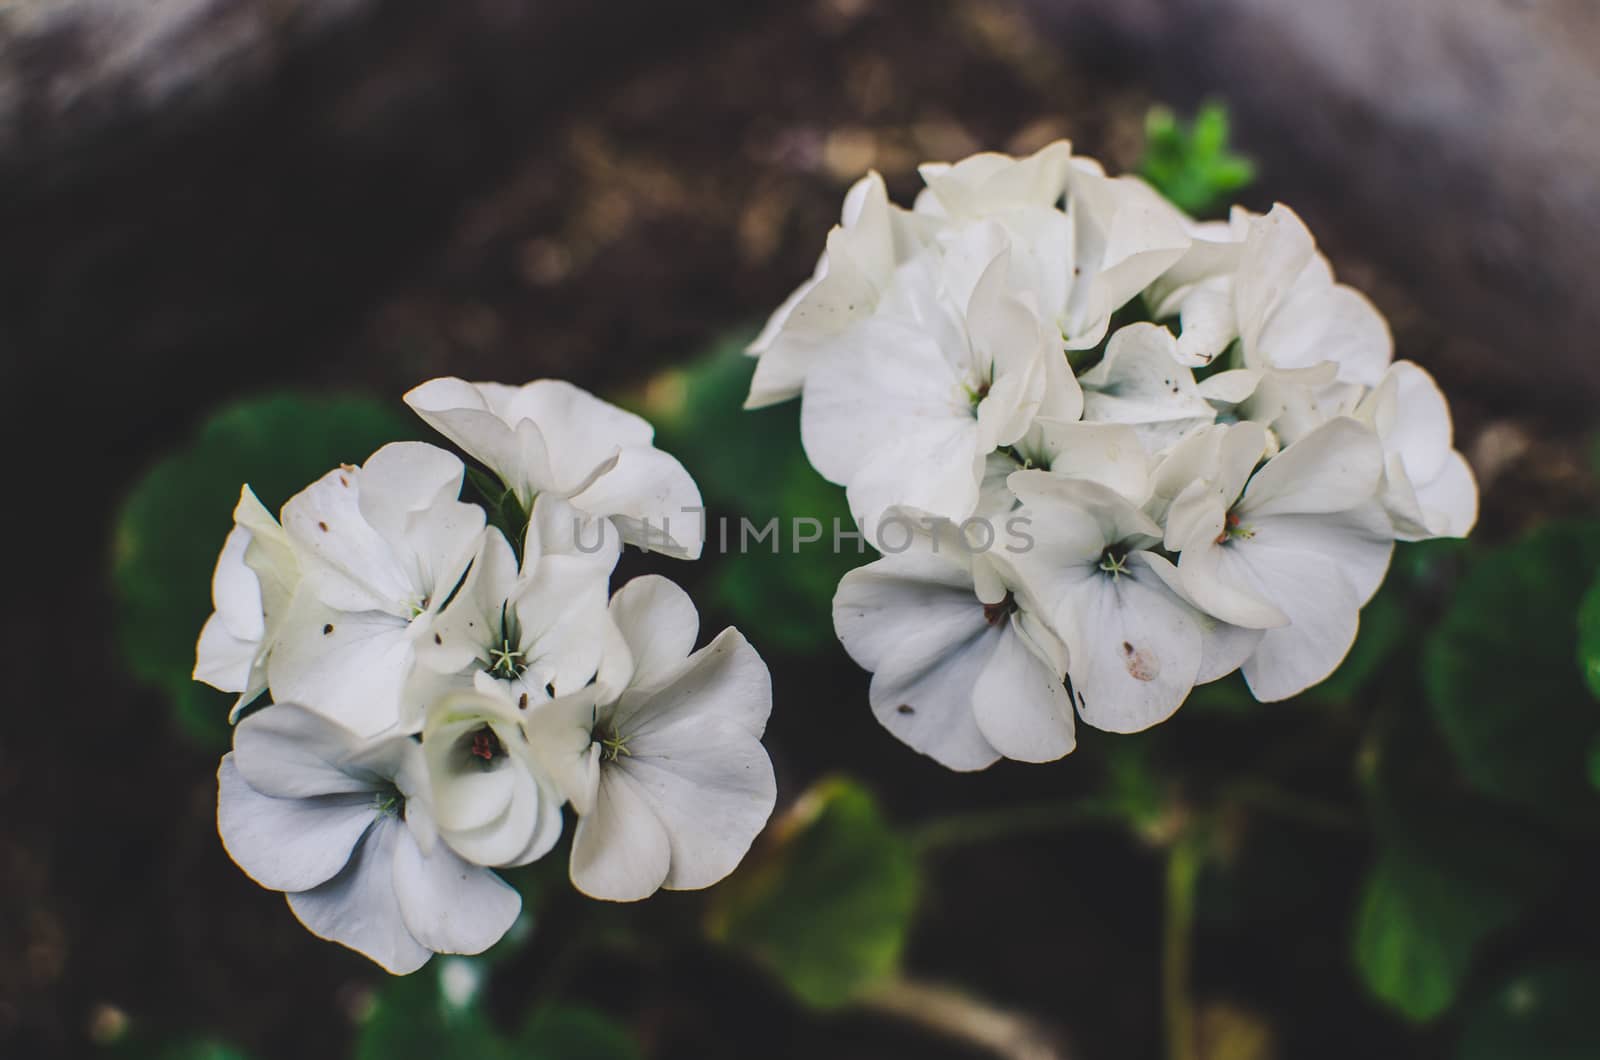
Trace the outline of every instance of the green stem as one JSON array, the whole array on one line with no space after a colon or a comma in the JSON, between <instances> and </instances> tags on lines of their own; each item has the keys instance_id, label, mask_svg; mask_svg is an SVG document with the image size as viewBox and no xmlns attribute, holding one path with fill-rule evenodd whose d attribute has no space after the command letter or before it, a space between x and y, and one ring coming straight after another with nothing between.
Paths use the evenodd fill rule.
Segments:
<instances>
[{"instance_id":1,"label":"green stem","mask_svg":"<svg viewBox=\"0 0 1600 1060\"><path fill-rule=\"evenodd\" d=\"M1163 1006L1168 1060L1199 1060L1193 999L1190 992L1195 894L1202 853L1199 839L1192 828L1175 842L1168 852L1165 881L1165 914L1162 965Z\"/></svg>"},{"instance_id":2,"label":"green stem","mask_svg":"<svg viewBox=\"0 0 1600 1060\"><path fill-rule=\"evenodd\" d=\"M922 852L996 841L1036 833L1069 829L1088 824L1122 823L1127 815L1114 804L1106 800L1080 799L1070 802L1053 802L958 814L937 818L919 825L911 831L910 840Z\"/></svg>"}]
</instances>

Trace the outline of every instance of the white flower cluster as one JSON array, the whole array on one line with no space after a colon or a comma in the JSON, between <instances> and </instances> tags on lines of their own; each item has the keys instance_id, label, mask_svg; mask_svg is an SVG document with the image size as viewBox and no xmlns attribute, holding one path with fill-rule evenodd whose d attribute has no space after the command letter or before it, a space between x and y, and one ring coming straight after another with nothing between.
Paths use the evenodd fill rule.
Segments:
<instances>
[{"instance_id":1,"label":"white flower cluster","mask_svg":"<svg viewBox=\"0 0 1600 1060\"><path fill-rule=\"evenodd\" d=\"M565 803L578 814L569 867L573 884L592 897L635 901L659 889L704 888L733 871L776 802L773 769L761 741L772 701L768 669L739 632L728 628L697 652L698 614L683 590L660 576L640 576L609 596L609 579L625 542L692 559L702 546L698 489L677 460L654 448L650 424L561 381L538 381L521 388L438 379L409 392L407 401L426 421L499 477L515 541L489 522L483 507L460 500L465 468L457 456L424 442L388 444L361 465L336 468L288 501L278 522L245 486L212 582L215 610L198 640L196 678L239 695L234 717L265 691L273 704L243 716L219 772L218 828L231 857L262 886L285 892L293 912L313 933L357 949L393 973L412 972L437 952L480 953L510 929L521 898L490 869L522 865L548 854L561 835Z\"/></svg>"},{"instance_id":2,"label":"white flower cluster","mask_svg":"<svg viewBox=\"0 0 1600 1060\"><path fill-rule=\"evenodd\" d=\"M1388 325L1365 297L1336 281L1300 218L1281 205L1262 217L1237 208L1227 222L1195 223L1136 177L1113 177L1060 142L1022 160L992 153L920 169L926 185L910 211L891 204L876 173L852 187L814 275L779 308L749 351L759 357L748 404L751 408L802 395L802 442L817 471L845 488L853 515L888 555L844 577L834 601L835 628L851 656L873 674L869 699L877 718L902 741L954 769L980 769L1001 758L1052 761L1075 748L1075 716L1104 731L1136 732L1170 717L1194 687L1240 669L1257 699L1283 700L1328 677L1353 644L1360 610L1383 580L1395 540L1464 535L1476 521L1476 484L1453 442L1448 405L1426 371L1393 357ZM919 526L910 548L893 551L873 527ZM996 522L1015 530L999 548Z\"/></svg>"}]
</instances>

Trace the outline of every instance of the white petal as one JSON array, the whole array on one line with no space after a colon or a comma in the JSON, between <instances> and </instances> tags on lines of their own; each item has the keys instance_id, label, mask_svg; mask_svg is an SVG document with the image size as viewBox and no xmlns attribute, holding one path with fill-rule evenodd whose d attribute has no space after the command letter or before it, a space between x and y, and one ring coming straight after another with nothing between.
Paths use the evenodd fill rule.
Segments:
<instances>
[{"instance_id":1,"label":"white petal","mask_svg":"<svg viewBox=\"0 0 1600 1060\"><path fill-rule=\"evenodd\" d=\"M594 740L593 733L598 713L595 685L590 686L531 707L524 720L528 744L535 759L565 798L569 800L580 815L590 813L594 802L599 779L598 764L599 744Z\"/></svg>"},{"instance_id":2,"label":"white petal","mask_svg":"<svg viewBox=\"0 0 1600 1060\"><path fill-rule=\"evenodd\" d=\"M196 661L193 673L194 678L222 691L244 693L250 690L252 673L256 657L261 645L257 640L240 640L229 631L221 612L211 614L202 628L196 647Z\"/></svg>"},{"instance_id":3,"label":"white petal","mask_svg":"<svg viewBox=\"0 0 1600 1060\"><path fill-rule=\"evenodd\" d=\"M1478 511L1478 490L1472 471L1460 453L1451 451L1436 478L1417 490L1417 498L1424 511L1430 533L1436 536L1465 537L1476 523Z\"/></svg>"},{"instance_id":4,"label":"white petal","mask_svg":"<svg viewBox=\"0 0 1600 1060\"><path fill-rule=\"evenodd\" d=\"M382 815L358 846L346 867L328 882L309 890L287 895L289 907L304 926L315 935L344 945L370 958L392 974L410 974L431 959L432 951L418 941L406 928L395 888L395 861L399 845L415 843L405 826L397 817Z\"/></svg>"},{"instance_id":5,"label":"white petal","mask_svg":"<svg viewBox=\"0 0 1600 1060\"><path fill-rule=\"evenodd\" d=\"M595 802L590 812L579 817L571 854L570 873L574 887L590 897L615 901L634 901L648 897L661 887L670 872L671 846L665 829L652 810L641 789L625 772L612 768L603 768Z\"/></svg>"},{"instance_id":6,"label":"white petal","mask_svg":"<svg viewBox=\"0 0 1600 1060\"><path fill-rule=\"evenodd\" d=\"M488 869L467 862L443 845L435 847L433 853L425 856L416 843L407 836L395 844L393 868L395 893L406 930L422 945L438 953L475 954L483 952L505 935L517 918L521 908L521 895Z\"/></svg>"},{"instance_id":7,"label":"white petal","mask_svg":"<svg viewBox=\"0 0 1600 1060\"><path fill-rule=\"evenodd\" d=\"M258 792L244 780L231 753L223 757L218 774L218 831L231 858L256 882L273 890L296 891L314 888L335 876L350 859L352 851L377 817L375 796L369 792L326 795L309 798L277 798Z\"/></svg>"},{"instance_id":8,"label":"white petal","mask_svg":"<svg viewBox=\"0 0 1600 1060\"><path fill-rule=\"evenodd\" d=\"M984 618L983 605L969 593L964 631L946 630L936 637L924 633L890 653L874 674L869 689L869 701L879 722L905 744L953 770L966 771L984 769L1002 756L979 730L974 713L973 696L978 679L1004 636L1003 626L991 626Z\"/></svg>"},{"instance_id":9,"label":"white petal","mask_svg":"<svg viewBox=\"0 0 1600 1060\"><path fill-rule=\"evenodd\" d=\"M1236 511L1244 521L1285 513L1323 513L1349 510L1374 498L1383 472L1383 451L1374 432L1350 417L1340 417L1311 432L1272 459L1252 478Z\"/></svg>"},{"instance_id":10,"label":"white petal","mask_svg":"<svg viewBox=\"0 0 1600 1060\"><path fill-rule=\"evenodd\" d=\"M682 661L656 687L632 687L616 702L612 716L614 725L625 737L644 736L691 716L717 716L729 721L757 739L763 734L771 709L771 680L765 663L737 629L725 628L712 642Z\"/></svg>"},{"instance_id":11,"label":"white petal","mask_svg":"<svg viewBox=\"0 0 1600 1060\"><path fill-rule=\"evenodd\" d=\"M538 489L551 485L547 457L542 436L537 430L521 432L495 412L490 403L490 390L453 377L430 380L407 393L403 399L426 422L470 455L488 467L525 499Z\"/></svg>"},{"instance_id":12,"label":"white petal","mask_svg":"<svg viewBox=\"0 0 1600 1060\"><path fill-rule=\"evenodd\" d=\"M247 529L236 524L226 538L215 568L212 581L212 597L216 612L232 636L241 641L260 641L265 634L261 586L257 575L245 562L246 553L252 540L252 533Z\"/></svg>"},{"instance_id":13,"label":"white petal","mask_svg":"<svg viewBox=\"0 0 1600 1060\"><path fill-rule=\"evenodd\" d=\"M342 613L309 601L293 610L269 662L269 682L277 699L306 705L364 736L372 736L394 726L400 721L406 684L414 664L414 632L407 621L382 612Z\"/></svg>"},{"instance_id":14,"label":"white petal","mask_svg":"<svg viewBox=\"0 0 1600 1060\"><path fill-rule=\"evenodd\" d=\"M571 384L557 380L538 380L519 389L501 414L512 424L526 418L537 425L547 446L555 490L567 497L587 486L599 471L624 448L650 448L655 431L646 420L600 399Z\"/></svg>"},{"instance_id":15,"label":"white petal","mask_svg":"<svg viewBox=\"0 0 1600 1060\"><path fill-rule=\"evenodd\" d=\"M1139 558L1168 588L1192 605L1194 619L1202 633L1202 654L1195 685L1210 683L1236 671L1255 650L1262 638L1264 630L1247 628L1231 624L1206 613L1187 598L1178 570L1170 561L1155 553L1145 552Z\"/></svg>"},{"instance_id":16,"label":"white petal","mask_svg":"<svg viewBox=\"0 0 1600 1060\"><path fill-rule=\"evenodd\" d=\"M360 744L356 736L347 729L313 711L291 703L278 703L256 712L239 723L234 732L234 764L251 787L266 795L287 799L354 793L375 793L381 784L370 775L351 771L348 762Z\"/></svg>"},{"instance_id":17,"label":"white petal","mask_svg":"<svg viewBox=\"0 0 1600 1060\"><path fill-rule=\"evenodd\" d=\"M904 438L927 433L932 423L935 438L947 432L941 424L973 418L969 398L962 390L963 383L935 340L924 331L899 320L875 318L851 330L840 349L813 368L807 378L801 413L802 442L813 466L828 480L847 486L870 458Z\"/></svg>"},{"instance_id":18,"label":"white petal","mask_svg":"<svg viewBox=\"0 0 1600 1060\"><path fill-rule=\"evenodd\" d=\"M652 687L671 676L691 652L698 635L698 614L688 594L672 581L656 574L633 578L613 595L610 602L610 616L627 643L634 662L633 684L642 687Z\"/></svg>"},{"instance_id":19,"label":"white petal","mask_svg":"<svg viewBox=\"0 0 1600 1060\"><path fill-rule=\"evenodd\" d=\"M1043 762L1057 760L1075 749L1075 731L1072 705L1062 681L1062 676L1030 648L1014 614L973 686L972 701L975 720L983 736L994 749L1009 759L1030 762Z\"/></svg>"},{"instance_id":20,"label":"white petal","mask_svg":"<svg viewBox=\"0 0 1600 1060\"><path fill-rule=\"evenodd\" d=\"M420 594L413 571L403 564L388 541L371 526L361 510L359 498L359 469L342 468L331 471L290 499L283 508L284 527L301 556L308 585L325 605L344 611L377 610L405 614Z\"/></svg>"},{"instance_id":21,"label":"white petal","mask_svg":"<svg viewBox=\"0 0 1600 1060\"><path fill-rule=\"evenodd\" d=\"M614 466L594 480L587 488L571 497L573 506L592 515L609 517L618 525L624 542L679 558L696 559L700 556L704 535L704 511L700 492L690 475L674 457L651 447L631 447L621 450Z\"/></svg>"},{"instance_id":22,"label":"white petal","mask_svg":"<svg viewBox=\"0 0 1600 1060\"><path fill-rule=\"evenodd\" d=\"M736 722L720 717L702 715L683 719L674 724L628 739L628 754L607 767L625 771L665 829L671 853L669 871L661 885L669 889L699 889L719 881L737 866L771 814L776 798L776 783L770 759L758 740Z\"/></svg>"},{"instance_id":23,"label":"white petal","mask_svg":"<svg viewBox=\"0 0 1600 1060\"><path fill-rule=\"evenodd\" d=\"M1386 568L1393 541L1380 541L1360 532L1331 533L1323 528L1328 517L1274 517L1257 524L1254 536L1224 551L1223 576L1252 586L1287 615L1291 624L1268 631L1257 650L1243 666L1244 676L1258 700L1273 701L1290 697L1323 680L1335 670L1354 642L1362 596L1357 582L1373 583L1372 570Z\"/></svg>"},{"instance_id":24,"label":"white petal","mask_svg":"<svg viewBox=\"0 0 1600 1060\"><path fill-rule=\"evenodd\" d=\"M1070 651L1070 673L1079 713L1087 724L1109 732L1135 733L1167 719L1179 708L1196 681L1202 656L1202 633L1193 610L1148 569L1140 552L1128 555L1129 573L1115 576L1101 574L1086 580L1063 602L1060 623Z\"/></svg>"}]
</instances>

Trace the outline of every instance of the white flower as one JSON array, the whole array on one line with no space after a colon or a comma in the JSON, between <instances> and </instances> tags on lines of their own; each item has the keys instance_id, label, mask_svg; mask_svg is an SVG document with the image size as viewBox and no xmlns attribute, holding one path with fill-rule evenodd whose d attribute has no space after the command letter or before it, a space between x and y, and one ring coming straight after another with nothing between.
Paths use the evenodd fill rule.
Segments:
<instances>
[{"instance_id":1,"label":"white flower","mask_svg":"<svg viewBox=\"0 0 1600 1060\"><path fill-rule=\"evenodd\" d=\"M427 805L421 748L407 736L367 741L316 713L291 704L278 704L246 717L235 730L234 751L224 757L219 770L218 829L231 858L263 887L286 892L291 910L312 933L359 951L396 975L421 967L435 953L481 953L505 934L520 911L520 895L488 870L468 863L438 841Z\"/></svg>"},{"instance_id":2,"label":"white flower","mask_svg":"<svg viewBox=\"0 0 1600 1060\"><path fill-rule=\"evenodd\" d=\"M428 704L422 746L426 764L432 810L440 835L457 853L477 865L516 866L539 859L553 847L562 831L561 806L564 800L535 759L524 734L521 710L502 688L489 691L454 692Z\"/></svg>"},{"instance_id":3,"label":"white flower","mask_svg":"<svg viewBox=\"0 0 1600 1060\"><path fill-rule=\"evenodd\" d=\"M1213 681L1235 670L1254 649L1261 634L1238 629L1202 614L1169 586L1179 579L1170 562L1156 552L1162 529L1123 496L1099 484L1029 469L1011 475L1010 488L1021 500L1035 544L1010 560L1033 598L1042 602L1047 619L1066 644L1073 696L1082 719L1100 730L1133 733L1165 720L1178 709L1195 684Z\"/></svg>"},{"instance_id":4,"label":"white flower","mask_svg":"<svg viewBox=\"0 0 1600 1060\"><path fill-rule=\"evenodd\" d=\"M1266 216L1251 218L1234 283L1234 302L1245 367L1290 369L1310 367L1325 360L1335 363L1339 381L1367 386L1376 385L1393 357L1393 341L1384 318L1364 295L1349 286L1335 283L1329 264L1316 250L1312 236L1298 216L1279 203Z\"/></svg>"},{"instance_id":5,"label":"white flower","mask_svg":"<svg viewBox=\"0 0 1600 1060\"><path fill-rule=\"evenodd\" d=\"M931 164L919 167L928 188L917 198L916 211L943 219L948 226L940 242L966 239L966 230L974 221L1000 225L1013 249L1013 284L1033 294L1041 316L1054 326L1068 349L1088 349L1103 340L1113 313L1137 295L1183 255L1191 243L1180 213L1137 177L1108 178L1093 160L1072 157L1069 144L1061 140L1022 160L989 153L975 155L953 165Z\"/></svg>"},{"instance_id":6,"label":"white flower","mask_svg":"<svg viewBox=\"0 0 1600 1060\"><path fill-rule=\"evenodd\" d=\"M231 721L267 688L267 664L300 581L299 563L286 533L249 487L244 486L234 512L235 525L227 537L213 574L212 593L215 612L206 620L197 644L194 677L223 691L240 693L230 716Z\"/></svg>"},{"instance_id":7,"label":"white flower","mask_svg":"<svg viewBox=\"0 0 1600 1060\"><path fill-rule=\"evenodd\" d=\"M679 558L698 558L703 544L702 498L692 478L676 459L653 446L654 428L646 421L561 380L537 380L519 388L493 383L472 384L453 377L426 382L406 394L404 399L426 422L497 474L527 512L538 495L550 495L567 500L583 514L611 519L625 542Z\"/></svg>"},{"instance_id":8,"label":"white flower","mask_svg":"<svg viewBox=\"0 0 1600 1060\"><path fill-rule=\"evenodd\" d=\"M929 226L924 219L890 204L882 178L874 171L855 183L845 197L840 224L831 231L813 276L794 291L772 315L747 352L759 358L745 407L758 408L799 396L806 374L832 338L872 314L898 266L911 259L927 244Z\"/></svg>"},{"instance_id":9,"label":"white flower","mask_svg":"<svg viewBox=\"0 0 1600 1060\"><path fill-rule=\"evenodd\" d=\"M903 506L958 521L976 509L987 454L1021 439L1044 401L1048 358L1060 358L1059 345L1028 302L1009 290L1009 257L1003 235L992 226L959 253L951 249L942 260L922 259L917 270L902 270L894 295L898 306L853 328L807 378L801 414L802 439L812 464L825 477L846 487L851 509L862 523L872 524L890 507ZM952 269L962 255L983 257L981 275L966 301L951 301ZM1078 406L1074 399L1067 413L1075 420ZM1079 397L1073 381L1071 399Z\"/></svg>"},{"instance_id":10,"label":"white flower","mask_svg":"<svg viewBox=\"0 0 1600 1060\"><path fill-rule=\"evenodd\" d=\"M305 582L268 664L268 677L276 700L302 703L367 736L381 732L400 721L404 690L413 668L417 643L430 635L432 620L460 582L477 549L486 518L481 508L458 501L464 465L452 454L425 443L395 443L378 450L362 468L348 467L333 470L290 500L283 509L284 526L301 560Z\"/></svg>"},{"instance_id":11,"label":"white flower","mask_svg":"<svg viewBox=\"0 0 1600 1060\"><path fill-rule=\"evenodd\" d=\"M1393 549L1393 530L1375 498L1383 471L1383 452L1375 434L1355 420L1342 416L1309 433L1250 474L1266 445L1265 432L1255 423L1222 428L1213 468L1202 473L1171 503L1166 522L1166 546L1181 553L1177 571L1185 595L1219 620L1267 631L1242 669L1254 695L1265 702L1287 698L1328 677L1344 657L1355 639L1359 611L1381 584ZM1210 440L1203 437L1173 459L1181 463Z\"/></svg>"},{"instance_id":12,"label":"white flower","mask_svg":"<svg viewBox=\"0 0 1600 1060\"><path fill-rule=\"evenodd\" d=\"M597 675L606 646L617 638L608 613L608 579L617 556L615 542L592 557L576 553L543 553L543 546L570 517L572 510L560 499L543 496L536 500L520 564L501 531L491 526L482 532L481 546L464 580L416 648L422 667L407 694L402 711L403 724L419 722L425 703L451 690L477 689L506 698L520 709L579 689Z\"/></svg>"},{"instance_id":13,"label":"white flower","mask_svg":"<svg viewBox=\"0 0 1600 1060\"><path fill-rule=\"evenodd\" d=\"M622 901L642 899L659 889L697 889L716 883L736 867L771 814L776 798L774 771L760 740L772 705L770 679L765 664L737 630L727 628L707 646L690 654L698 632L698 616L686 593L664 578L646 575L630 582L612 598L611 611L634 663L631 680L615 699L599 684L534 708L526 719L530 743L579 814L569 869L575 887L593 897Z\"/></svg>"},{"instance_id":14,"label":"white flower","mask_svg":"<svg viewBox=\"0 0 1600 1060\"><path fill-rule=\"evenodd\" d=\"M1448 404L1430 375L1410 361L1394 363L1378 386L1365 397L1354 414L1376 431L1385 451L1385 477L1381 500L1403 541L1435 537L1465 537L1476 522L1478 498L1474 475L1461 454L1452 448L1453 432Z\"/></svg>"},{"instance_id":15,"label":"white flower","mask_svg":"<svg viewBox=\"0 0 1600 1060\"><path fill-rule=\"evenodd\" d=\"M879 722L905 744L954 770L979 770L1004 757L1033 762L1055 760L1075 749L1074 713L1063 680L1068 654L1020 584L1006 584L1004 569L964 550L955 535L921 535L902 553L889 555L843 576L833 603L835 631L855 662L872 673L868 699Z\"/></svg>"}]
</instances>

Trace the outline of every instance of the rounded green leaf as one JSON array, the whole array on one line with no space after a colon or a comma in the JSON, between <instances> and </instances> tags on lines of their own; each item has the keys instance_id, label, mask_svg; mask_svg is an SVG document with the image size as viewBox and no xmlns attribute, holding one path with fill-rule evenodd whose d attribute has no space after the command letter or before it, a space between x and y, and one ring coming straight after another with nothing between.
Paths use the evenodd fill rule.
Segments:
<instances>
[{"instance_id":1,"label":"rounded green leaf","mask_svg":"<svg viewBox=\"0 0 1600 1060\"><path fill-rule=\"evenodd\" d=\"M280 393L229 405L205 421L192 443L156 464L133 486L116 517L111 571L118 607L118 636L123 660L137 679L166 693L180 728L203 746L224 747L230 739L226 716L234 698L192 680L195 642L210 609L210 577L231 522L241 485L249 482L268 509L275 511L294 493L339 463L361 463L374 450L389 441L416 436L416 424L401 408L363 397L314 397Z\"/></svg>"},{"instance_id":2,"label":"rounded green leaf","mask_svg":"<svg viewBox=\"0 0 1600 1060\"><path fill-rule=\"evenodd\" d=\"M768 964L799 998L820 1008L842 1005L896 970L916 906L919 878L918 863L910 844L888 826L870 793L855 781L835 777L811 788L782 821L769 830L770 843L715 892L707 924L709 935Z\"/></svg>"},{"instance_id":3,"label":"rounded green leaf","mask_svg":"<svg viewBox=\"0 0 1600 1060\"><path fill-rule=\"evenodd\" d=\"M1587 693L1573 664L1576 635L1574 620L1581 598L1600 566L1600 523L1546 525L1513 544L1480 555L1462 577L1446 615L1425 643L1424 684L1433 713L1465 777L1481 792L1509 802L1541 808L1559 817L1569 817L1593 807L1585 758L1600 730L1600 711Z\"/></svg>"}]
</instances>

